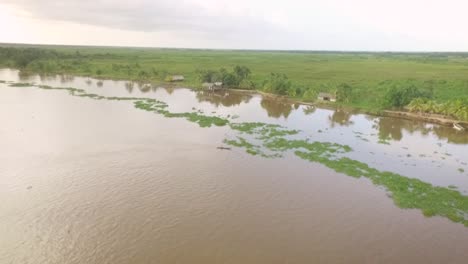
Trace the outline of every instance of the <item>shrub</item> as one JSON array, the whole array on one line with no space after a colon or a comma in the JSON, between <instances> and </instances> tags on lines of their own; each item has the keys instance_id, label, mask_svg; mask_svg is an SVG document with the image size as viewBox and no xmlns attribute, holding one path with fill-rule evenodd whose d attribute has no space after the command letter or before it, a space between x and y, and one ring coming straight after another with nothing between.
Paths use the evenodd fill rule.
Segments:
<instances>
[{"instance_id":1,"label":"shrub","mask_svg":"<svg viewBox=\"0 0 468 264\"><path fill-rule=\"evenodd\" d=\"M336 92L338 102L350 102L352 98L352 87L349 85L345 83L341 84L337 87L337 94Z\"/></svg>"},{"instance_id":2,"label":"shrub","mask_svg":"<svg viewBox=\"0 0 468 264\"><path fill-rule=\"evenodd\" d=\"M401 87L394 86L389 89L386 93L384 98L384 102L386 106L391 107L402 107L408 105L413 99L418 98L431 98L432 94L428 91L418 89L415 85L410 85L408 86L399 86Z\"/></svg>"},{"instance_id":3,"label":"shrub","mask_svg":"<svg viewBox=\"0 0 468 264\"><path fill-rule=\"evenodd\" d=\"M291 87L292 86L291 82L285 74L273 73L271 73L268 79L264 81L263 88L265 91L281 95L287 95L288 91Z\"/></svg>"}]
</instances>

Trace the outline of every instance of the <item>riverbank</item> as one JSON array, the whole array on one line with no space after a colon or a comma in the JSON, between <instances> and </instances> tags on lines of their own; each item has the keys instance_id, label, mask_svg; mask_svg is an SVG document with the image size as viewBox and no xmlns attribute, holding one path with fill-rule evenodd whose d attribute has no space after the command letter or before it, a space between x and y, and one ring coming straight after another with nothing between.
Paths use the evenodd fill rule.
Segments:
<instances>
[{"instance_id":1,"label":"riverbank","mask_svg":"<svg viewBox=\"0 0 468 264\"><path fill-rule=\"evenodd\" d=\"M430 123L434 123L446 126L452 126L456 123L460 124L463 128L468 128L468 122L455 119L452 119L445 116L435 114L423 113L415 113L404 111L385 110L381 112L383 116L393 117L411 120L415 120L422 121Z\"/></svg>"},{"instance_id":2,"label":"riverbank","mask_svg":"<svg viewBox=\"0 0 468 264\"><path fill-rule=\"evenodd\" d=\"M354 113L361 113L376 116L381 116L397 118L409 120L421 121L429 123L437 124L445 126L453 126L454 123L457 123L461 125L465 128L468 128L468 121L464 121L451 118L442 115L425 113L416 113L405 111L388 110L374 111L364 110L347 105L337 103L327 102L307 102L292 98L254 90L230 89L225 89L228 91L232 91L240 93L253 94L257 94L266 97L291 103L292 104L297 104L316 107L332 110L340 109L346 111Z\"/></svg>"},{"instance_id":3,"label":"riverbank","mask_svg":"<svg viewBox=\"0 0 468 264\"><path fill-rule=\"evenodd\" d=\"M364 109L341 103L314 100L316 101L305 101L300 99L287 96L274 94L259 90L235 89L225 88L221 91L231 91L237 93L256 95L260 95L267 98L291 104L299 104L301 105L317 107L330 110L334 110L338 109L353 113L358 113L367 114L375 116L384 116L409 120L422 121L447 126L451 126L455 123L461 124L464 128L468 128L468 122L455 119L448 118L440 115L424 113L414 113L406 111L386 110L376 110ZM124 81L137 83L142 86L148 84L154 87L165 87L177 89L190 89L196 91L200 91L204 89L203 87L194 85L189 87L185 82L169 82L165 81L151 82L143 80L129 80L118 78L107 78L69 74L75 77L91 78L95 78L102 81ZM25 74L35 74L34 72L24 73Z\"/></svg>"},{"instance_id":4,"label":"riverbank","mask_svg":"<svg viewBox=\"0 0 468 264\"><path fill-rule=\"evenodd\" d=\"M468 77L466 73L468 69L468 53L371 53L321 52L204 50L163 49L151 48L125 48L22 45L2 44L0 48L0 66L12 68L20 68L24 71L47 74L68 74L118 80L128 80L167 84L164 80L168 77L176 75L184 75L183 83L169 84L175 87L200 87L204 80L200 79L202 73L210 73L209 77L222 77L232 81L233 77L239 77L233 69L237 66L245 67L249 73L242 76L247 78L241 85L232 87L241 87L246 84L248 88L261 92L280 94L308 104L316 102L319 92L334 93L342 87L347 87L347 97L340 102L340 107L351 107L367 113L376 114L383 110L385 95L393 87L414 87L426 91L431 91L433 100L441 103L461 98L468 94Z\"/></svg>"}]
</instances>

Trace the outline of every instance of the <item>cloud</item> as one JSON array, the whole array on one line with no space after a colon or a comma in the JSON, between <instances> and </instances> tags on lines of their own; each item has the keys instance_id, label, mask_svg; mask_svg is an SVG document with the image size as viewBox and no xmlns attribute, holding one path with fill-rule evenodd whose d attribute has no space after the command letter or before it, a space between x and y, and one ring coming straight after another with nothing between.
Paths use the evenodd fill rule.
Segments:
<instances>
[{"instance_id":1,"label":"cloud","mask_svg":"<svg viewBox=\"0 0 468 264\"><path fill-rule=\"evenodd\" d=\"M14 15L17 21L24 20L22 35L26 38L39 29L47 34L37 37L37 42L62 42L91 43L95 42L119 45L167 45L181 47L276 49L365 50L468 50L468 34L463 34L468 23L468 18L465 14L468 7L466 0L357 0L353 1L345 0L203 0L18 0L0 0L2 4L7 4L16 11ZM55 28L63 32L70 28L82 33L91 28L95 34L80 34L71 32L58 36L52 35ZM131 40L135 35L138 39Z\"/></svg>"},{"instance_id":2,"label":"cloud","mask_svg":"<svg viewBox=\"0 0 468 264\"><path fill-rule=\"evenodd\" d=\"M272 23L263 19L249 15L230 12L221 5L215 1L206 1L202 4L198 1L179 1L161 0L157 1L147 0L83 0L79 1L73 0L44 0L40 1L32 0L4 0L4 2L20 8L28 13L32 17L43 19L63 21L117 29L147 32L173 32L226 35L240 33L269 32L274 31L278 28ZM211 7L208 3L214 4Z\"/></svg>"}]
</instances>

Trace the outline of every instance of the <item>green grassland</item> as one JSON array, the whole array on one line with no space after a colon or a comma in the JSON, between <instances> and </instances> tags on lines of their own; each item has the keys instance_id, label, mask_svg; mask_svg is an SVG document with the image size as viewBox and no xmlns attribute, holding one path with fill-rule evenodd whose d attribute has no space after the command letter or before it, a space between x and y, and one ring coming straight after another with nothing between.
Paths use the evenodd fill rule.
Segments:
<instances>
[{"instance_id":1,"label":"green grassland","mask_svg":"<svg viewBox=\"0 0 468 264\"><path fill-rule=\"evenodd\" d=\"M276 93L305 101L315 101L319 92L336 92L342 86L350 87L350 91L345 100L340 100L339 104L375 112L393 106L385 103L385 96L389 89L403 87L414 87L431 93L431 99L438 103L468 97L468 53L366 53L286 51L206 50L145 48L104 47L52 46L31 46L2 44L0 48L0 67L21 68L26 71L42 73L59 73L106 78L158 82L163 82L169 75L180 74L185 76L185 81L177 85L196 88L201 87L199 71L218 71L222 68L229 70L238 65L245 66L250 70L249 81L250 85L244 88ZM281 91L270 89L268 84L271 73L277 73L286 78L287 88Z\"/></svg>"}]
</instances>

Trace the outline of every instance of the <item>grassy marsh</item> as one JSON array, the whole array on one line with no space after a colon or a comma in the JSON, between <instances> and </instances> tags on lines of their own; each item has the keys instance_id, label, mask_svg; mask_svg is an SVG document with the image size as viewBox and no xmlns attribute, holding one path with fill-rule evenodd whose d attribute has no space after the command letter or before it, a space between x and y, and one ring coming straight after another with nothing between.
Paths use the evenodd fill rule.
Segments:
<instances>
[{"instance_id":1,"label":"grassy marsh","mask_svg":"<svg viewBox=\"0 0 468 264\"><path fill-rule=\"evenodd\" d=\"M144 48L124 48L60 46L20 45L0 45L0 67L11 67L37 73L70 74L100 78L132 80L150 82L165 82L168 76L182 74L186 78L181 85L188 87L201 87L198 71L217 71L222 68L231 69L238 65L248 67L251 72L249 80L252 84L248 88L266 92L272 92L266 85L272 74L284 74L291 83L290 87L280 94L304 101L315 101L319 92L336 92L343 84L350 88L351 95L340 104L354 107L373 112L378 112L385 108L383 101L388 90L401 87L416 87L422 90L432 91L434 102L441 103L466 97L468 93L468 53L398 53L354 52L267 51L199 50Z\"/></svg>"}]
</instances>

